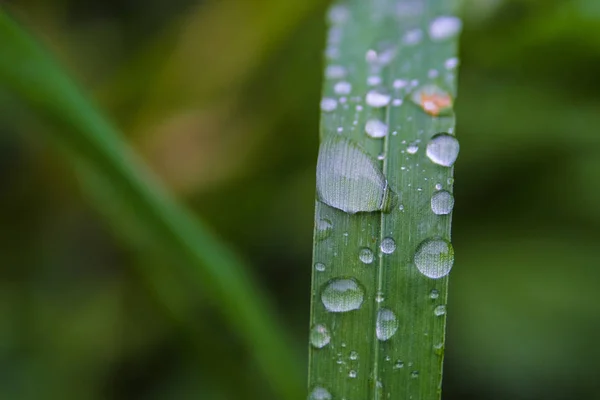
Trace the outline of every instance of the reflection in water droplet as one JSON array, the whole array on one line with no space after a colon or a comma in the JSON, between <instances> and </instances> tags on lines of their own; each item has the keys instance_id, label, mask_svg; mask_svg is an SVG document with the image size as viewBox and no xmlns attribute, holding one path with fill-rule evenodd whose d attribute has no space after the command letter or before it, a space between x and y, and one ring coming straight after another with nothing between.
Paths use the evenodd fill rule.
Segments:
<instances>
[{"instance_id":1,"label":"reflection in water droplet","mask_svg":"<svg viewBox=\"0 0 600 400\"><path fill-rule=\"evenodd\" d=\"M436 279L446 276L450 271L453 265L454 259L454 251L450 243L442 239L426 239L418 247L414 257L415 264L420 272L429 278Z\"/></svg>"},{"instance_id":2,"label":"reflection in water droplet","mask_svg":"<svg viewBox=\"0 0 600 400\"><path fill-rule=\"evenodd\" d=\"M453 209L454 204L454 200L453 195L446 191L440 191L435 193L434 193L431 199L431 208L433 212L437 215L446 215L451 213Z\"/></svg>"},{"instance_id":3,"label":"reflection in water droplet","mask_svg":"<svg viewBox=\"0 0 600 400\"><path fill-rule=\"evenodd\" d=\"M314 266L316 271L322 272L325 271L326 267L325 264L317 262Z\"/></svg>"},{"instance_id":4,"label":"reflection in water droplet","mask_svg":"<svg viewBox=\"0 0 600 400\"><path fill-rule=\"evenodd\" d=\"M354 278L345 279L335 278L326 283L321 295L322 302L327 310L331 312L345 312L355 310L360 308L364 299L364 289Z\"/></svg>"},{"instance_id":5,"label":"reflection in water droplet","mask_svg":"<svg viewBox=\"0 0 600 400\"><path fill-rule=\"evenodd\" d=\"M365 100L367 105L376 108L385 107L390 103L391 99L390 95L381 90L374 89L369 91L366 95Z\"/></svg>"},{"instance_id":6,"label":"reflection in water droplet","mask_svg":"<svg viewBox=\"0 0 600 400\"><path fill-rule=\"evenodd\" d=\"M427 146L426 153L429 159L436 164L447 167L452 166L456 160L460 149L459 142L455 137L445 133L441 133L432 137Z\"/></svg>"},{"instance_id":7,"label":"reflection in water droplet","mask_svg":"<svg viewBox=\"0 0 600 400\"><path fill-rule=\"evenodd\" d=\"M446 40L458 34L462 27L462 22L458 17L452 16L441 16L436 18L430 23L429 28L429 32L430 38L434 41L441 41Z\"/></svg>"},{"instance_id":8,"label":"reflection in water droplet","mask_svg":"<svg viewBox=\"0 0 600 400\"><path fill-rule=\"evenodd\" d=\"M433 84L427 84L415 90L410 97L411 101L422 109L426 113L433 116L443 115L447 115L451 113L453 104L452 98L448 92Z\"/></svg>"},{"instance_id":9,"label":"reflection in water droplet","mask_svg":"<svg viewBox=\"0 0 600 400\"><path fill-rule=\"evenodd\" d=\"M439 291L436 289L432 289L430 293L430 298L433 299L437 299L439 296Z\"/></svg>"},{"instance_id":10,"label":"reflection in water droplet","mask_svg":"<svg viewBox=\"0 0 600 400\"><path fill-rule=\"evenodd\" d=\"M373 119L368 120L365 125L365 131L367 135L373 138L382 138L386 136L388 132L388 126L382 121L378 119Z\"/></svg>"},{"instance_id":11,"label":"reflection in water droplet","mask_svg":"<svg viewBox=\"0 0 600 400\"><path fill-rule=\"evenodd\" d=\"M444 305L438 305L434 310L434 315L437 316L442 316L446 314L446 306Z\"/></svg>"},{"instance_id":12,"label":"reflection in water droplet","mask_svg":"<svg viewBox=\"0 0 600 400\"><path fill-rule=\"evenodd\" d=\"M346 139L336 136L326 139L321 145L317 165L317 190L319 199L328 205L349 213L377 211L389 212L394 206L398 196L390 189L386 180L376 163L361 149L355 144Z\"/></svg>"},{"instance_id":13,"label":"reflection in water droplet","mask_svg":"<svg viewBox=\"0 0 600 400\"><path fill-rule=\"evenodd\" d=\"M385 341L391 338L396 332L398 328L399 324L398 320L394 312L386 308L382 308L378 310L376 322L376 333L378 340Z\"/></svg>"},{"instance_id":14,"label":"reflection in water droplet","mask_svg":"<svg viewBox=\"0 0 600 400\"><path fill-rule=\"evenodd\" d=\"M396 244L393 238L389 237L387 237L382 240L380 247L381 251L386 254L391 254L395 251L396 247Z\"/></svg>"},{"instance_id":15,"label":"reflection in water droplet","mask_svg":"<svg viewBox=\"0 0 600 400\"><path fill-rule=\"evenodd\" d=\"M310 342L312 346L319 349L324 347L330 343L331 337L329 331L326 326L321 324L317 324L311 329L309 337Z\"/></svg>"},{"instance_id":16,"label":"reflection in water droplet","mask_svg":"<svg viewBox=\"0 0 600 400\"><path fill-rule=\"evenodd\" d=\"M326 112L330 112L334 111L337 107L337 102L335 99L326 97L321 100L320 106L322 111Z\"/></svg>"},{"instance_id":17,"label":"reflection in water droplet","mask_svg":"<svg viewBox=\"0 0 600 400\"><path fill-rule=\"evenodd\" d=\"M331 221L328 219L324 218L317 220L316 227L316 239L319 241L323 240L327 238L331 235L333 229L333 225Z\"/></svg>"},{"instance_id":18,"label":"reflection in water droplet","mask_svg":"<svg viewBox=\"0 0 600 400\"><path fill-rule=\"evenodd\" d=\"M315 387L311 392L308 399L311 400L332 400L332 396L328 390L324 388L320 387Z\"/></svg>"},{"instance_id":19,"label":"reflection in water droplet","mask_svg":"<svg viewBox=\"0 0 600 400\"><path fill-rule=\"evenodd\" d=\"M359 260L365 264L371 264L374 260L374 253L368 248L361 248L359 251Z\"/></svg>"}]
</instances>

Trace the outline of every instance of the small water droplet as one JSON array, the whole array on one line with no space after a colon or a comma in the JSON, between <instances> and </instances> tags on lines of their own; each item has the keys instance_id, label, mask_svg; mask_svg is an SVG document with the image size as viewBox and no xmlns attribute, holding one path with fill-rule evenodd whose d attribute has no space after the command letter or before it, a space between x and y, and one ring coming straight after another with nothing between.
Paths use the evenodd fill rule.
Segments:
<instances>
[{"instance_id":1,"label":"small water droplet","mask_svg":"<svg viewBox=\"0 0 600 400\"><path fill-rule=\"evenodd\" d=\"M366 95L365 100L368 105L375 108L385 107L390 103L391 99L390 95L381 90L374 89L369 91Z\"/></svg>"},{"instance_id":2,"label":"small water droplet","mask_svg":"<svg viewBox=\"0 0 600 400\"><path fill-rule=\"evenodd\" d=\"M371 264L374 260L374 253L368 248L361 248L359 251L359 260L365 264Z\"/></svg>"},{"instance_id":3,"label":"small water droplet","mask_svg":"<svg viewBox=\"0 0 600 400\"><path fill-rule=\"evenodd\" d=\"M325 264L318 262L314 265L316 271L322 272L325 271L326 267Z\"/></svg>"},{"instance_id":4,"label":"small water droplet","mask_svg":"<svg viewBox=\"0 0 600 400\"><path fill-rule=\"evenodd\" d=\"M398 98L397 99L393 99L392 101L392 105L395 106L399 106L403 104L403 100Z\"/></svg>"},{"instance_id":5,"label":"small water droplet","mask_svg":"<svg viewBox=\"0 0 600 400\"><path fill-rule=\"evenodd\" d=\"M380 248L383 253L388 254L392 254L396 249L396 244L393 238L389 237L385 237L382 241L380 245Z\"/></svg>"},{"instance_id":6,"label":"small water droplet","mask_svg":"<svg viewBox=\"0 0 600 400\"><path fill-rule=\"evenodd\" d=\"M396 89L401 89L406 87L407 85L408 87L409 81L407 80L401 79L397 79L393 81L393 87Z\"/></svg>"},{"instance_id":7,"label":"small water droplet","mask_svg":"<svg viewBox=\"0 0 600 400\"><path fill-rule=\"evenodd\" d=\"M434 310L434 315L437 316L442 316L446 314L446 306L444 305L438 305Z\"/></svg>"},{"instance_id":8,"label":"small water droplet","mask_svg":"<svg viewBox=\"0 0 600 400\"><path fill-rule=\"evenodd\" d=\"M443 353L443 343L439 343L435 345L434 344L433 349L435 354L441 356Z\"/></svg>"},{"instance_id":9,"label":"small water droplet","mask_svg":"<svg viewBox=\"0 0 600 400\"><path fill-rule=\"evenodd\" d=\"M352 86L349 82L345 81L339 81L341 82L337 82L334 86L334 92L339 95L347 95L351 92L352 88Z\"/></svg>"},{"instance_id":10,"label":"small water droplet","mask_svg":"<svg viewBox=\"0 0 600 400\"><path fill-rule=\"evenodd\" d=\"M378 211L389 212L395 204L397 196L390 188L382 173L379 169L376 161L372 159L355 144L344 138L333 136L324 141L321 145L317 165L317 190L320 200L329 205L349 213Z\"/></svg>"},{"instance_id":11,"label":"small water droplet","mask_svg":"<svg viewBox=\"0 0 600 400\"><path fill-rule=\"evenodd\" d=\"M374 76L369 76L367 79L367 84L370 86L377 86L381 84L382 82L382 81L381 77L377 75L372 75Z\"/></svg>"},{"instance_id":12,"label":"small water droplet","mask_svg":"<svg viewBox=\"0 0 600 400\"><path fill-rule=\"evenodd\" d=\"M333 225L331 221L326 218L322 218L317 221L316 226L316 231L315 235L317 240L321 241L329 237L331 234L333 230Z\"/></svg>"},{"instance_id":13,"label":"small water droplet","mask_svg":"<svg viewBox=\"0 0 600 400\"><path fill-rule=\"evenodd\" d=\"M349 358L354 361L358 359L358 352L355 351L351 351L350 354Z\"/></svg>"},{"instance_id":14,"label":"small water droplet","mask_svg":"<svg viewBox=\"0 0 600 400\"><path fill-rule=\"evenodd\" d=\"M409 144L406 151L407 151L408 154L413 154L417 153L418 149L418 144L413 142L414 143Z\"/></svg>"},{"instance_id":15,"label":"small water droplet","mask_svg":"<svg viewBox=\"0 0 600 400\"><path fill-rule=\"evenodd\" d=\"M439 191L440 190L442 189L442 184L440 183L436 183L435 185L435 189Z\"/></svg>"},{"instance_id":16,"label":"small water droplet","mask_svg":"<svg viewBox=\"0 0 600 400\"><path fill-rule=\"evenodd\" d=\"M385 299L383 292L379 291L377 291L375 299L377 303L379 303L383 302Z\"/></svg>"},{"instance_id":17,"label":"small water droplet","mask_svg":"<svg viewBox=\"0 0 600 400\"><path fill-rule=\"evenodd\" d=\"M331 24L340 24L345 22L349 19L351 14L348 6L340 4L337 4L332 6L329 10L328 15L328 19Z\"/></svg>"},{"instance_id":18,"label":"small water droplet","mask_svg":"<svg viewBox=\"0 0 600 400\"><path fill-rule=\"evenodd\" d=\"M432 79L436 78L439 74L439 71L435 69L430 69L428 72L428 78Z\"/></svg>"},{"instance_id":19,"label":"small water droplet","mask_svg":"<svg viewBox=\"0 0 600 400\"><path fill-rule=\"evenodd\" d=\"M444 66L447 70L452 70L456 68L459 64L459 59L455 57L451 57L446 60L445 59Z\"/></svg>"},{"instance_id":20,"label":"small water droplet","mask_svg":"<svg viewBox=\"0 0 600 400\"><path fill-rule=\"evenodd\" d=\"M430 293L430 296L428 296L432 299L437 299L439 296L439 291L436 289L432 289Z\"/></svg>"},{"instance_id":21,"label":"small water droplet","mask_svg":"<svg viewBox=\"0 0 600 400\"><path fill-rule=\"evenodd\" d=\"M404 362L401 360L397 360L394 365L393 368L396 369L402 369L404 366Z\"/></svg>"},{"instance_id":22,"label":"small water droplet","mask_svg":"<svg viewBox=\"0 0 600 400\"><path fill-rule=\"evenodd\" d=\"M328 65L325 71L325 74L326 78L331 79L341 79L345 77L347 73L347 71L345 67L340 65Z\"/></svg>"},{"instance_id":23,"label":"small water droplet","mask_svg":"<svg viewBox=\"0 0 600 400\"><path fill-rule=\"evenodd\" d=\"M345 312L355 310L360 308L364 299L364 289L354 278L335 278L326 283L321 294L321 300L327 310L331 312Z\"/></svg>"},{"instance_id":24,"label":"small water droplet","mask_svg":"<svg viewBox=\"0 0 600 400\"><path fill-rule=\"evenodd\" d=\"M423 32L421 29L415 28L417 29L412 29L408 31L403 35L402 39L402 43L409 46L413 46L419 44L421 41L423 37Z\"/></svg>"},{"instance_id":25,"label":"small water droplet","mask_svg":"<svg viewBox=\"0 0 600 400\"><path fill-rule=\"evenodd\" d=\"M349 378L356 378L357 376L357 372L353 370L350 370L348 374Z\"/></svg>"},{"instance_id":26,"label":"small water droplet","mask_svg":"<svg viewBox=\"0 0 600 400\"><path fill-rule=\"evenodd\" d=\"M456 161L460 148L458 140L455 137L445 133L441 133L433 136L427 145L426 152L429 159L436 164L447 167L452 166Z\"/></svg>"},{"instance_id":27,"label":"small water droplet","mask_svg":"<svg viewBox=\"0 0 600 400\"><path fill-rule=\"evenodd\" d=\"M411 95L411 101L422 109L426 113L433 116L443 115L447 115L451 113L453 104L453 100L449 93L438 86L433 84L427 84L415 90Z\"/></svg>"},{"instance_id":28,"label":"small water droplet","mask_svg":"<svg viewBox=\"0 0 600 400\"><path fill-rule=\"evenodd\" d=\"M418 378L419 374L419 372L417 371L412 371L410 375L412 376L410 377L414 379Z\"/></svg>"},{"instance_id":29,"label":"small water droplet","mask_svg":"<svg viewBox=\"0 0 600 400\"><path fill-rule=\"evenodd\" d=\"M378 119L369 119L365 125L365 131L367 135L373 138L382 138L386 136L388 132L388 126L382 121Z\"/></svg>"},{"instance_id":30,"label":"small water droplet","mask_svg":"<svg viewBox=\"0 0 600 400\"><path fill-rule=\"evenodd\" d=\"M396 332L399 326L399 323L397 318L393 311L385 308L378 309L378 312L376 322L376 334L378 339L382 341L389 340Z\"/></svg>"},{"instance_id":31,"label":"small water droplet","mask_svg":"<svg viewBox=\"0 0 600 400\"><path fill-rule=\"evenodd\" d=\"M454 203L454 197L448 192L442 190L434 193L431 199L431 208L435 215L446 215L451 213L453 209Z\"/></svg>"},{"instance_id":32,"label":"small water droplet","mask_svg":"<svg viewBox=\"0 0 600 400\"><path fill-rule=\"evenodd\" d=\"M452 16L441 16L436 18L430 23L429 28L429 34L430 38L434 41L441 41L446 40L457 35L460 31L462 27L462 21L458 17Z\"/></svg>"},{"instance_id":33,"label":"small water droplet","mask_svg":"<svg viewBox=\"0 0 600 400\"><path fill-rule=\"evenodd\" d=\"M310 342L312 346L319 349L324 347L330 343L331 337L329 331L326 326L321 324L317 324L311 329L309 337Z\"/></svg>"},{"instance_id":34,"label":"small water droplet","mask_svg":"<svg viewBox=\"0 0 600 400\"><path fill-rule=\"evenodd\" d=\"M309 396L308 400L332 400L332 396L328 390L322 387L315 387L311 392Z\"/></svg>"},{"instance_id":35,"label":"small water droplet","mask_svg":"<svg viewBox=\"0 0 600 400\"><path fill-rule=\"evenodd\" d=\"M429 278L436 279L446 276L450 271L453 265L454 259L454 251L451 244L449 242L442 239L425 239L418 247L414 257L415 264L420 272Z\"/></svg>"},{"instance_id":36,"label":"small water droplet","mask_svg":"<svg viewBox=\"0 0 600 400\"><path fill-rule=\"evenodd\" d=\"M335 99L326 97L321 100L320 106L322 111L326 112L330 112L334 111L337 107L337 102Z\"/></svg>"}]
</instances>

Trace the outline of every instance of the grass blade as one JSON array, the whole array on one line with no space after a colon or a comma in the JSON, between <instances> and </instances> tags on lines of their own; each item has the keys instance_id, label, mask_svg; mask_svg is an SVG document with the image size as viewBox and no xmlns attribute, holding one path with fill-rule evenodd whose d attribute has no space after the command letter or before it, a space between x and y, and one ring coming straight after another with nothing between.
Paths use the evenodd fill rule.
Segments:
<instances>
[{"instance_id":1,"label":"grass blade","mask_svg":"<svg viewBox=\"0 0 600 400\"><path fill-rule=\"evenodd\" d=\"M309 389L313 399L403 399L433 400L440 398L448 275L453 262L453 251L449 243L452 205L452 167L458 151L458 143L453 136L457 37L461 27L460 20L453 15L455 3L447 0L345 0L331 7L321 124L321 146L317 171L317 193L315 231L310 338Z\"/></svg>"},{"instance_id":2,"label":"grass blade","mask_svg":"<svg viewBox=\"0 0 600 400\"><path fill-rule=\"evenodd\" d=\"M0 60L0 83L19 96L34 110L57 128L52 131L62 145L66 145L108 182L140 220L145 221L147 228L167 246L189 262L189 275L219 306L232 328L246 344L279 396L290 400L298 398L302 387L295 369L296 360L285 339L285 334L274 318L266 300L241 261L198 221L158 185L121 136L86 99L70 79L44 50L0 9L0 46L2 53ZM282 362L287 368L281 368Z\"/></svg>"}]
</instances>

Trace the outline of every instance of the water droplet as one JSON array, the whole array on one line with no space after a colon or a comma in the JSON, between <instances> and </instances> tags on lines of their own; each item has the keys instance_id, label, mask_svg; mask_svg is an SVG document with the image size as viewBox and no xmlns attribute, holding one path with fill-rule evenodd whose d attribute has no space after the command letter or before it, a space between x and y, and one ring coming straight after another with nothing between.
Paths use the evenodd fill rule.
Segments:
<instances>
[{"instance_id":1,"label":"water droplet","mask_svg":"<svg viewBox=\"0 0 600 400\"><path fill-rule=\"evenodd\" d=\"M423 32L421 29L415 28L417 29L412 29L408 31L403 35L402 40L402 41L405 45L412 46L416 45L420 43L423 37Z\"/></svg>"},{"instance_id":2,"label":"water droplet","mask_svg":"<svg viewBox=\"0 0 600 400\"><path fill-rule=\"evenodd\" d=\"M407 80L401 79L397 79L393 81L393 87L396 89L401 89L406 87L407 85L408 87L409 81Z\"/></svg>"},{"instance_id":3,"label":"water droplet","mask_svg":"<svg viewBox=\"0 0 600 400\"><path fill-rule=\"evenodd\" d=\"M364 299L364 289L354 278L335 278L326 283L321 295L322 302L327 310L331 312L345 312L355 310L360 308Z\"/></svg>"},{"instance_id":4,"label":"water droplet","mask_svg":"<svg viewBox=\"0 0 600 400\"><path fill-rule=\"evenodd\" d=\"M350 9L346 5L338 4L333 6L329 9L328 16L330 23L335 24L340 24L346 22L350 17Z\"/></svg>"},{"instance_id":5,"label":"water droplet","mask_svg":"<svg viewBox=\"0 0 600 400\"><path fill-rule=\"evenodd\" d=\"M442 185L441 183L437 183L436 185L435 183L435 189L439 191L440 190L442 189Z\"/></svg>"},{"instance_id":6,"label":"water droplet","mask_svg":"<svg viewBox=\"0 0 600 400\"><path fill-rule=\"evenodd\" d=\"M358 359L358 352L354 351L351 351L349 356L350 360L354 360L353 361Z\"/></svg>"},{"instance_id":7,"label":"water droplet","mask_svg":"<svg viewBox=\"0 0 600 400\"><path fill-rule=\"evenodd\" d=\"M355 144L344 138L338 137L331 137L323 142L320 148L317 165L317 190L320 200L333 207L349 213L378 211L389 212L395 204L397 196L390 188L384 176L377 166L376 161L372 160L366 153Z\"/></svg>"},{"instance_id":8,"label":"water droplet","mask_svg":"<svg viewBox=\"0 0 600 400\"><path fill-rule=\"evenodd\" d=\"M309 396L308 400L332 400L332 396L328 390L324 388L320 387L315 387L311 392Z\"/></svg>"},{"instance_id":9,"label":"water droplet","mask_svg":"<svg viewBox=\"0 0 600 400\"><path fill-rule=\"evenodd\" d=\"M379 303L383 302L385 299L383 292L379 291L377 291L375 299L377 303Z\"/></svg>"},{"instance_id":10,"label":"water droplet","mask_svg":"<svg viewBox=\"0 0 600 400\"><path fill-rule=\"evenodd\" d=\"M428 78L432 79L436 78L439 74L439 71L435 69L430 69L428 72Z\"/></svg>"},{"instance_id":11,"label":"water droplet","mask_svg":"<svg viewBox=\"0 0 600 400\"><path fill-rule=\"evenodd\" d=\"M433 349L435 354L438 355L443 355L443 343L439 343L435 345L434 344Z\"/></svg>"},{"instance_id":12,"label":"water droplet","mask_svg":"<svg viewBox=\"0 0 600 400\"><path fill-rule=\"evenodd\" d=\"M430 293L430 296L428 296L432 299L437 299L439 296L439 291L436 289L432 289Z\"/></svg>"},{"instance_id":13,"label":"water droplet","mask_svg":"<svg viewBox=\"0 0 600 400\"><path fill-rule=\"evenodd\" d=\"M316 271L322 272L325 271L326 267L325 264L318 262L314 265Z\"/></svg>"},{"instance_id":14,"label":"water droplet","mask_svg":"<svg viewBox=\"0 0 600 400\"><path fill-rule=\"evenodd\" d=\"M419 372L417 371L412 371L410 375L412 376L410 377L414 379L418 378L419 374Z\"/></svg>"},{"instance_id":15,"label":"water droplet","mask_svg":"<svg viewBox=\"0 0 600 400\"><path fill-rule=\"evenodd\" d=\"M312 346L319 349L324 347L330 343L331 337L329 330L325 326L321 324L317 324L311 329L309 337L310 342Z\"/></svg>"},{"instance_id":16,"label":"water droplet","mask_svg":"<svg viewBox=\"0 0 600 400\"><path fill-rule=\"evenodd\" d=\"M395 106L399 106L403 104L403 100L401 99L395 99L392 101L392 105Z\"/></svg>"},{"instance_id":17,"label":"water droplet","mask_svg":"<svg viewBox=\"0 0 600 400\"><path fill-rule=\"evenodd\" d=\"M436 279L446 276L450 271L453 265L454 259L454 251L451 244L449 242L442 239L426 239L418 247L414 257L415 264L420 272L429 278Z\"/></svg>"},{"instance_id":18,"label":"water droplet","mask_svg":"<svg viewBox=\"0 0 600 400\"><path fill-rule=\"evenodd\" d=\"M328 65L325 71L325 74L326 78L331 79L340 79L345 77L347 73L347 71L345 67L340 65Z\"/></svg>"},{"instance_id":19,"label":"water droplet","mask_svg":"<svg viewBox=\"0 0 600 400\"><path fill-rule=\"evenodd\" d=\"M320 106L322 111L326 112L330 112L334 111L337 107L337 102L335 99L326 97L321 100Z\"/></svg>"},{"instance_id":20,"label":"water droplet","mask_svg":"<svg viewBox=\"0 0 600 400\"><path fill-rule=\"evenodd\" d=\"M388 94L380 90L373 89L369 91L366 95L365 100L367 104L372 107L378 108L387 106L391 100L391 96Z\"/></svg>"},{"instance_id":21,"label":"water droplet","mask_svg":"<svg viewBox=\"0 0 600 400\"><path fill-rule=\"evenodd\" d=\"M348 374L349 378L356 378L357 376L357 372L353 370L350 370Z\"/></svg>"},{"instance_id":22,"label":"water droplet","mask_svg":"<svg viewBox=\"0 0 600 400\"><path fill-rule=\"evenodd\" d=\"M412 143L408 145L407 150L406 150L408 154L413 154L417 153L418 149L418 147L417 143Z\"/></svg>"},{"instance_id":23,"label":"water droplet","mask_svg":"<svg viewBox=\"0 0 600 400\"><path fill-rule=\"evenodd\" d=\"M431 208L435 215L446 215L451 213L453 209L454 204L454 200L453 196L449 192L442 190L434 193L431 199Z\"/></svg>"},{"instance_id":24,"label":"water droplet","mask_svg":"<svg viewBox=\"0 0 600 400\"><path fill-rule=\"evenodd\" d=\"M459 59L455 57L451 57L446 60L445 59L444 66L447 70L452 70L456 68L459 64Z\"/></svg>"},{"instance_id":25,"label":"water droplet","mask_svg":"<svg viewBox=\"0 0 600 400\"><path fill-rule=\"evenodd\" d=\"M345 81L339 81L341 82L337 82L334 86L334 92L339 95L347 95L351 92L352 86L349 82Z\"/></svg>"},{"instance_id":26,"label":"water droplet","mask_svg":"<svg viewBox=\"0 0 600 400\"><path fill-rule=\"evenodd\" d=\"M430 23L429 28L429 34L430 38L434 41L441 41L446 40L458 34L462 27L462 21L458 17L452 16L441 16L436 18Z\"/></svg>"},{"instance_id":27,"label":"water droplet","mask_svg":"<svg viewBox=\"0 0 600 400\"><path fill-rule=\"evenodd\" d=\"M442 316L446 314L446 306L444 305L438 305L434 310L434 315L437 316Z\"/></svg>"},{"instance_id":28,"label":"water droplet","mask_svg":"<svg viewBox=\"0 0 600 400\"><path fill-rule=\"evenodd\" d=\"M365 125L365 131L367 135L373 138L382 138L386 136L388 132L388 126L382 121L378 119L369 119Z\"/></svg>"},{"instance_id":29,"label":"water droplet","mask_svg":"<svg viewBox=\"0 0 600 400\"><path fill-rule=\"evenodd\" d=\"M315 235L317 240L321 241L329 237L331 234L333 230L333 226L332 222L328 219L326 218L322 218L317 221L316 226L316 231Z\"/></svg>"},{"instance_id":30,"label":"water droplet","mask_svg":"<svg viewBox=\"0 0 600 400\"><path fill-rule=\"evenodd\" d=\"M382 241L380 245L380 248L383 253L388 254L392 254L396 249L396 244L393 238L389 237L385 237Z\"/></svg>"},{"instance_id":31,"label":"water droplet","mask_svg":"<svg viewBox=\"0 0 600 400\"><path fill-rule=\"evenodd\" d=\"M394 312L386 308L382 308L378 310L376 322L376 333L378 340L385 341L391 338L396 332L398 328L399 324L398 320Z\"/></svg>"},{"instance_id":32,"label":"water droplet","mask_svg":"<svg viewBox=\"0 0 600 400\"><path fill-rule=\"evenodd\" d=\"M453 104L453 100L448 92L433 84L427 84L414 91L411 95L411 101L421 108L426 113L433 116L443 115L447 115L451 113Z\"/></svg>"},{"instance_id":33,"label":"water droplet","mask_svg":"<svg viewBox=\"0 0 600 400\"><path fill-rule=\"evenodd\" d=\"M427 144L426 153L429 159L436 164L447 167L449 167L453 165L457 158L460 148L458 140L453 136L441 132L440 134L434 135Z\"/></svg>"},{"instance_id":34,"label":"water droplet","mask_svg":"<svg viewBox=\"0 0 600 400\"><path fill-rule=\"evenodd\" d=\"M382 80L380 76L375 75L373 76L369 76L367 79L367 84L370 86L376 86L381 84L382 82Z\"/></svg>"},{"instance_id":35,"label":"water droplet","mask_svg":"<svg viewBox=\"0 0 600 400\"><path fill-rule=\"evenodd\" d=\"M404 362L401 360L397 360L394 365L393 368L396 369L402 369L404 366Z\"/></svg>"},{"instance_id":36,"label":"water droplet","mask_svg":"<svg viewBox=\"0 0 600 400\"><path fill-rule=\"evenodd\" d=\"M371 264L374 260L374 253L368 248L361 248L359 251L359 260L365 264Z\"/></svg>"}]
</instances>

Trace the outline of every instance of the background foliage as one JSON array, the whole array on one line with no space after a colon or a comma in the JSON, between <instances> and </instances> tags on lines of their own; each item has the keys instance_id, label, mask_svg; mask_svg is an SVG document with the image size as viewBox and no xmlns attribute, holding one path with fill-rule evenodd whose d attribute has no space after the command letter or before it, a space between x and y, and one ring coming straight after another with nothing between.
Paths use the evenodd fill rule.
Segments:
<instances>
[{"instance_id":1,"label":"background foliage","mask_svg":"<svg viewBox=\"0 0 600 400\"><path fill-rule=\"evenodd\" d=\"M594 0L470 0L465 3L457 116L461 153L456 169L453 241L457 257L450 281L444 388L445 399L597 399L598 322L600 309L597 299L600 192L596 179L600 176L600 3ZM164 182L249 261L279 308L280 318L295 336L298 353L304 355L307 341L315 169L326 1L235 0L171 1L11 0L5 6L48 45L120 127ZM170 313L157 305L155 290L181 292L185 279L174 275L159 288L148 286L138 271L155 263L178 263L178 259L143 257L123 242L123 234L104 222L68 164L43 133L47 128L9 94L0 90L0 375L0 399L209 399L274 398L251 359L214 310L218 305L202 293L187 294L180 299L190 324L177 324Z\"/></svg>"}]
</instances>

